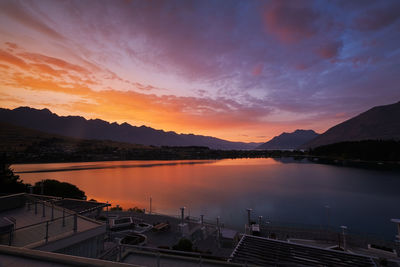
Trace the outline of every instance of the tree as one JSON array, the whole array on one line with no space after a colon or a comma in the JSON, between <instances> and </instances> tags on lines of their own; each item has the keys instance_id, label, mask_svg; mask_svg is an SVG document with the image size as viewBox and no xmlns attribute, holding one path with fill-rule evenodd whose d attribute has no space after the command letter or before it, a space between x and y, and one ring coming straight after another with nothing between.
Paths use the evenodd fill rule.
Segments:
<instances>
[{"instance_id":1,"label":"tree","mask_svg":"<svg viewBox=\"0 0 400 267\"><path fill-rule=\"evenodd\" d=\"M193 244L192 243L189 239L185 238L181 238L177 244L173 246L173 249L176 250L185 251L189 252L193 251L193 247L192 249Z\"/></svg>"},{"instance_id":2,"label":"tree","mask_svg":"<svg viewBox=\"0 0 400 267\"><path fill-rule=\"evenodd\" d=\"M6 163L2 161L1 163L0 161L0 192L3 193L17 193L26 192L27 188L27 185L23 183L19 176L14 174L13 170L10 168L10 164Z\"/></svg>"},{"instance_id":3,"label":"tree","mask_svg":"<svg viewBox=\"0 0 400 267\"><path fill-rule=\"evenodd\" d=\"M85 192L81 190L76 186L70 183L57 181L57 180L48 179L46 180L40 181L35 183L34 188L34 193L39 194L41 193L42 182L43 184L43 194L45 195L61 197L68 198L82 199L86 199L86 197Z\"/></svg>"}]
</instances>

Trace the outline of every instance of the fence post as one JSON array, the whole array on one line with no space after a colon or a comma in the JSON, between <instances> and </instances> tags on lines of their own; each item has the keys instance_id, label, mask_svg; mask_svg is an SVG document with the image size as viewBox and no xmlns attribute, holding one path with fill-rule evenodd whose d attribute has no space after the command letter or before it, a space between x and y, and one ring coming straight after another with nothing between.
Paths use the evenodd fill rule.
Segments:
<instances>
[{"instance_id":1,"label":"fence post","mask_svg":"<svg viewBox=\"0 0 400 267\"><path fill-rule=\"evenodd\" d=\"M75 213L74 216L74 223L73 230L75 234L77 231L77 213Z\"/></svg>"},{"instance_id":2,"label":"fence post","mask_svg":"<svg viewBox=\"0 0 400 267\"><path fill-rule=\"evenodd\" d=\"M45 239L45 243L48 243L48 236L49 238L48 233L49 221L46 221L46 232Z\"/></svg>"},{"instance_id":3,"label":"fence post","mask_svg":"<svg viewBox=\"0 0 400 267\"><path fill-rule=\"evenodd\" d=\"M12 244L13 236L13 232L16 230L13 229L9 234L9 246L13 245Z\"/></svg>"},{"instance_id":4,"label":"fence post","mask_svg":"<svg viewBox=\"0 0 400 267\"><path fill-rule=\"evenodd\" d=\"M52 202L51 211L51 219L53 222L54 218L54 205Z\"/></svg>"},{"instance_id":5,"label":"fence post","mask_svg":"<svg viewBox=\"0 0 400 267\"><path fill-rule=\"evenodd\" d=\"M65 208L63 208L63 213L62 226L65 227Z\"/></svg>"},{"instance_id":6,"label":"fence post","mask_svg":"<svg viewBox=\"0 0 400 267\"><path fill-rule=\"evenodd\" d=\"M42 217L45 217L45 203L43 200L42 205Z\"/></svg>"},{"instance_id":7,"label":"fence post","mask_svg":"<svg viewBox=\"0 0 400 267\"><path fill-rule=\"evenodd\" d=\"M152 197L150 197L150 209L149 214L152 214Z\"/></svg>"},{"instance_id":8,"label":"fence post","mask_svg":"<svg viewBox=\"0 0 400 267\"><path fill-rule=\"evenodd\" d=\"M343 247L344 251L347 251L346 236L346 234L347 226L341 226L342 231L343 243Z\"/></svg>"},{"instance_id":9,"label":"fence post","mask_svg":"<svg viewBox=\"0 0 400 267\"><path fill-rule=\"evenodd\" d=\"M35 209L35 215L36 215L38 211L37 207L37 203L36 199L34 203Z\"/></svg>"}]
</instances>

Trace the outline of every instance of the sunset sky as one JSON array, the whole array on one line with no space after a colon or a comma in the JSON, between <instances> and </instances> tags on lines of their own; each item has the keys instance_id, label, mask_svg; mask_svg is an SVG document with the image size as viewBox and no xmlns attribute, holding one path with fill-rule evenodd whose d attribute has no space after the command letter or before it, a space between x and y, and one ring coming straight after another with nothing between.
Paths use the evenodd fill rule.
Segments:
<instances>
[{"instance_id":1,"label":"sunset sky","mask_svg":"<svg viewBox=\"0 0 400 267\"><path fill-rule=\"evenodd\" d=\"M34 1L0 0L0 108L27 106L38 108L48 108L59 115L79 115L89 119L99 118L111 122L126 122L138 126L144 125L168 131L209 135L233 141L265 141L284 131L288 132L298 129L312 129L319 132L377 105L389 104L400 101L400 1L347 1L236 1L230 0L208 1L153 1L149 0L135 1L100 0L86 1Z\"/></svg>"}]
</instances>

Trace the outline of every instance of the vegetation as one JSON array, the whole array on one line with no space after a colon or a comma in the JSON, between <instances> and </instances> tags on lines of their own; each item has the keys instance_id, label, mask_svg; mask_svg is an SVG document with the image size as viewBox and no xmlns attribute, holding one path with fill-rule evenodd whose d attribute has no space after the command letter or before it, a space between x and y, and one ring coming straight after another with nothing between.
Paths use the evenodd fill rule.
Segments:
<instances>
[{"instance_id":1,"label":"vegetation","mask_svg":"<svg viewBox=\"0 0 400 267\"><path fill-rule=\"evenodd\" d=\"M181 238L177 244L173 246L173 249L176 250L184 251L188 252L192 252L193 250L193 246L192 242L188 239L184 238Z\"/></svg>"},{"instance_id":2,"label":"vegetation","mask_svg":"<svg viewBox=\"0 0 400 267\"><path fill-rule=\"evenodd\" d=\"M86 199L86 197L85 193L76 186L72 184L55 180L49 179L47 179L42 181L36 182L33 188L33 192L37 194L41 194L42 192L42 185L43 187L43 193L44 195L61 197L68 198L82 199Z\"/></svg>"},{"instance_id":3,"label":"vegetation","mask_svg":"<svg viewBox=\"0 0 400 267\"><path fill-rule=\"evenodd\" d=\"M10 168L10 164L4 163L6 162L1 161L0 164L0 192L3 193L15 193L26 192L27 188L28 185L23 183L19 176L14 174L12 169Z\"/></svg>"},{"instance_id":4,"label":"vegetation","mask_svg":"<svg viewBox=\"0 0 400 267\"><path fill-rule=\"evenodd\" d=\"M33 143L30 141L25 142L24 138L20 139L11 147L3 146L4 150L11 162L16 163L66 162L95 161L124 160L174 160L197 159L213 159L236 158L284 157L304 154L301 152L284 151L254 150L217 150L206 147L193 146L181 147L171 147L165 146L161 147L143 146L107 141L89 140L75 140L52 137L50 138L42 138Z\"/></svg>"},{"instance_id":5,"label":"vegetation","mask_svg":"<svg viewBox=\"0 0 400 267\"><path fill-rule=\"evenodd\" d=\"M124 209L118 205L114 206L116 207L112 207L111 206L110 211L121 211Z\"/></svg>"},{"instance_id":6,"label":"vegetation","mask_svg":"<svg viewBox=\"0 0 400 267\"><path fill-rule=\"evenodd\" d=\"M33 187L33 193L60 197L82 199L86 199L86 196L84 192L74 185L69 183L64 182L60 182L56 180L47 179L36 183ZM8 194L13 193L19 193L28 192L31 185L23 182L18 175L15 175L8 162L4 155L1 155L0 160L0 193Z\"/></svg>"},{"instance_id":7,"label":"vegetation","mask_svg":"<svg viewBox=\"0 0 400 267\"><path fill-rule=\"evenodd\" d=\"M144 213L145 212L144 209L142 209L138 207L132 207L134 208L129 208L128 211L133 212L140 213Z\"/></svg>"},{"instance_id":8,"label":"vegetation","mask_svg":"<svg viewBox=\"0 0 400 267\"><path fill-rule=\"evenodd\" d=\"M343 142L329 145L321 146L309 151L309 155L327 157L339 159L347 159L369 161L400 161L400 141L390 140L367 140L365 141Z\"/></svg>"}]
</instances>

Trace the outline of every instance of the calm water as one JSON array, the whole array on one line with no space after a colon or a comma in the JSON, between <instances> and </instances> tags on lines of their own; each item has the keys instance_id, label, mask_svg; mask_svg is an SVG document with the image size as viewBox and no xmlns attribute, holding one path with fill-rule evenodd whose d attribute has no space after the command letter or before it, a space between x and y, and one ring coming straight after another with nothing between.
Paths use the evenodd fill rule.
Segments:
<instances>
[{"instance_id":1,"label":"calm water","mask_svg":"<svg viewBox=\"0 0 400 267\"><path fill-rule=\"evenodd\" d=\"M266 220L294 223L335 226L346 225L352 230L360 232L375 233L390 238L394 237L396 227L390 222L390 218L400 218L400 173L349 168L307 163L294 162L288 159L279 161L274 159L229 159L227 160L165 161L135 161L41 164L24 164L12 166L25 182L33 183L43 179L56 179L74 184L86 192L88 199L94 198L99 201L110 201L113 205L118 204L125 209L136 206L148 209L150 196L153 201L153 211L161 213L178 215L180 206L187 206L187 211L192 216L203 214L209 219L215 219L218 215L225 224L242 230L246 219L246 208L253 208L255 217L261 215Z\"/></svg>"}]
</instances>

